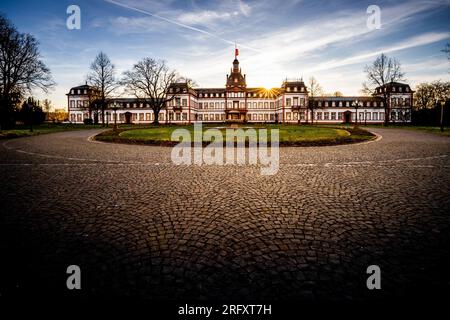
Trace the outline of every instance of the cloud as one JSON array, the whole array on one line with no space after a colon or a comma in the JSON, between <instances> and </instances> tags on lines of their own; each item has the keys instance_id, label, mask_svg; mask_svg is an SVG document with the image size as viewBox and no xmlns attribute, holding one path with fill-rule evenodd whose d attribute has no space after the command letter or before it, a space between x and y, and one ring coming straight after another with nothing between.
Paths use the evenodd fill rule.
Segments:
<instances>
[{"instance_id":1,"label":"cloud","mask_svg":"<svg viewBox=\"0 0 450 320\"><path fill-rule=\"evenodd\" d=\"M159 20L146 17L128 17L121 16L110 19L109 24L112 31L117 34L131 34L164 32L167 28L167 25Z\"/></svg>"},{"instance_id":2,"label":"cloud","mask_svg":"<svg viewBox=\"0 0 450 320\"><path fill-rule=\"evenodd\" d=\"M194 12L189 12L181 14L177 19L180 23L191 25L197 25L201 24L206 25L211 24L212 22L216 23L221 21L230 19L234 16L238 15L238 13L220 12L205 10L206 11Z\"/></svg>"},{"instance_id":3,"label":"cloud","mask_svg":"<svg viewBox=\"0 0 450 320\"><path fill-rule=\"evenodd\" d=\"M400 42L399 44L387 47L366 53L352 56L344 59L327 61L307 70L307 72L311 72L331 69L367 61L383 53L387 54L393 52L416 47L425 45L429 44L450 38L450 34L446 32L438 33L432 32L430 33L426 33L412 37Z\"/></svg>"}]
</instances>

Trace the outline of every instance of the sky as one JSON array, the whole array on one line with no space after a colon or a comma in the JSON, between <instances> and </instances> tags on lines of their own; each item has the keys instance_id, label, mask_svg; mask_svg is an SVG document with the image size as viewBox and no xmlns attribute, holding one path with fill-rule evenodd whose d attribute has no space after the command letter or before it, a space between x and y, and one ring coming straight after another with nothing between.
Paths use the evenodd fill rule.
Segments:
<instances>
[{"instance_id":1,"label":"sky","mask_svg":"<svg viewBox=\"0 0 450 320\"><path fill-rule=\"evenodd\" d=\"M91 63L100 50L105 52L115 65L118 77L144 57L163 59L182 76L191 78L201 87L223 87L233 62L235 42L239 50L239 62L249 87L279 87L285 78L303 78L305 82L313 75L326 93L341 92L345 95L358 95L365 79L364 68L383 52L401 62L406 82L413 87L422 82L437 80L450 81L450 62L441 50L450 39L450 0L422 1L394 1L238 0L179 1L173 0L38 0L1 0L0 12L8 17L19 31L33 34L39 41L42 59L51 70L56 86L49 94L36 91L35 96L41 99L49 98L55 108L67 107L67 93L71 87L84 84ZM81 29L72 31L66 27L67 9L72 4L80 7ZM380 28L368 28L367 21L372 15L366 11L371 4L380 7Z\"/></svg>"}]
</instances>

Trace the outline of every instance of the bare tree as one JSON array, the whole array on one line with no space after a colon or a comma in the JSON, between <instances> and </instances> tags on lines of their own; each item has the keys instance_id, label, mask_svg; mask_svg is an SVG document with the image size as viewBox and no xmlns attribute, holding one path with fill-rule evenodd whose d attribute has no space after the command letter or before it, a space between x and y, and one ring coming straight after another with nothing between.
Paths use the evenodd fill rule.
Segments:
<instances>
[{"instance_id":1,"label":"bare tree","mask_svg":"<svg viewBox=\"0 0 450 320\"><path fill-rule=\"evenodd\" d=\"M311 118L311 123L314 124L314 119L315 101L315 97L321 96L323 93L322 87L320 85L314 77L310 77L308 85L309 98L308 99L308 109L310 110Z\"/></svg>"},{"instance_id":2,"label":"bare tree","mask_svg":"<svg viewBox=\"0 0 450 320\"><path fill-rule=\"evenodd\" d=\"M100 108L101 112L102 125L105 126L105 111L107 107L107 99L111 96L113 92L117 87L117 82L115 76L115 67L110 60L108 56L104 53L100 52L96 57L94 61L90 67L91 70L87 77L87 81L89 85L93 86L96 91L98 91L99 97L99 101L97 102Z\"/></svg>"},{"instance_id":3,"label":"bare tree","mask_svg":"<svg viewBox=\"0 0 450 320\"><path fill-rule=\"evenodd\" d=\"M404 81L404 74L401 69L401 65L399 61L394 58L390 58L384 54L382 54L376 58L376 59L371 65L367 65L364 70L366 74L367 78L367 82L363 82L363 92L372 94L372 95L376 94L375 89L378 87L385 87L387 84L398 81ZM382 91L382 97L385 108L385 124L389 123L390 107L390 102L388 98L389 94L388 90L387 89Z\"/></svg>"},{"instance_id":4,"label":"bare tree","mask_svg":"<svg viewBox=\"0 0 450 320\"><path fill-rule=\"evenodd\" d=\"M12 112L15 106L24 96L27 93L31 94L32 90L37 89L47 92L55 85L52 79L50 69L43 63L38 47L39 43L32 35L18 32L16 28L4 16L0 15L0 129L4 126L10 124Z\"/></svg>"},{"instance_id":5,"label":"bare tree","mask_svg":"<svg viewBox=\"0 0 450 320\"><path fill-rule=\"evenodd\" d=\"M154 114L154 124L159 124L159 112L166 107L167 102L173 99L175 95L175 92L169 95L169 88L171 84L180 81L180 79L176 71L169 68L164 60L157 60L150 58L145 58L134 65L132 70L124 72L124 76L121 82L125 87L125 89L128 93L133 95L139 100L150 105Z\"/></svg>"},{"instance_id":6,"label":"bare tree","mask_svg":"<svg viewBox=\"0 0 450 320\"><path fill-rule=\"evenodd\" d=\"M447 43L445 47L442 51L446 53L449 60L450 60L450 43Z\"/></svg>"},{"instance_id":7,"label":"bare tree","mask_svg":"<svg viewBox=\"0 0 450 320\"><path fill-rule=\"evenodd\" d=\"M46 99L44 99L42 105L43 103L43 110L47 113L49 113L52 107L52 102L50 100Z\"/></svg>"}]
</instances>

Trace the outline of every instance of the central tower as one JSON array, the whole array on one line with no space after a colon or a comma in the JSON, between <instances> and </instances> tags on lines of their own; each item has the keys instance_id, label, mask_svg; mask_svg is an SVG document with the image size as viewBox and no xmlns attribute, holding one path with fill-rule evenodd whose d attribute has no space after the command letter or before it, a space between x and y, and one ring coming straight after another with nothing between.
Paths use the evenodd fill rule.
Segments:
<instances>
[{"instance_id":1,"label":"central tower","mask_svg":"<svg viewBox=\"0 0 450 320\"><path fill-rule=\"evenodd\" d=\"M226 76L226 92L225 101L226 107L225 111L226 115L226 121L231 122L243 122L246 120L247 110L247 99L246 76L242 74L237 57L239 53L237 48L235 48L235 58L233 62L233 66L230 74Z\"/></svg>"},{"instance_id":2,"label":"central tower","mask_svg":"<svg viewBox=\"0 0 450 320\"><path fill-rule=\"evenodd\" d=\"M238 53L238 49L236 47L235 52L235 58L233 62L233 67L232 67L230 75L227 74L226 85L227 92L228 91L232 91L236 92L241 91L245 91L246 87L246 74L242 75L241 69L239 67L239 62L237 58Z\"/></svg>"}]
</instances>

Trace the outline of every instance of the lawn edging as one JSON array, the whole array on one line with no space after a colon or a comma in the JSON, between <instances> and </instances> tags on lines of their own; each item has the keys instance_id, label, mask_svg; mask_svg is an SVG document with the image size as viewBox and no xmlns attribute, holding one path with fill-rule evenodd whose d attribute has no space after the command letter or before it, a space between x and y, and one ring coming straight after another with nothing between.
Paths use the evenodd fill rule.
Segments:
<instances>
[{"instance_id":1,"label":"lawn edging","mask_svg":"<svg viewBox=\"0 0 450 320\"><path fill-rule=\"evenodd\" d=\"M351 127L347 128L337 127L334 129L344 130L348 132L349 136L341 136L331 139L321 139L310 141L280 141L279 145L283 147L309 147L328 146L352 144L372 141L377 140L379 136L371 132L358 127ZM126 129L108 130L93 136L91 140L96 141L110 143L132 144L139 145L161 146L172 147L181 143L176 141L156 140L148 140L136 139L121 136L120 134L125 131L137 129ZM211 143L209 142L203 142L204 147Z\"/></svg>"}]
</instances>

